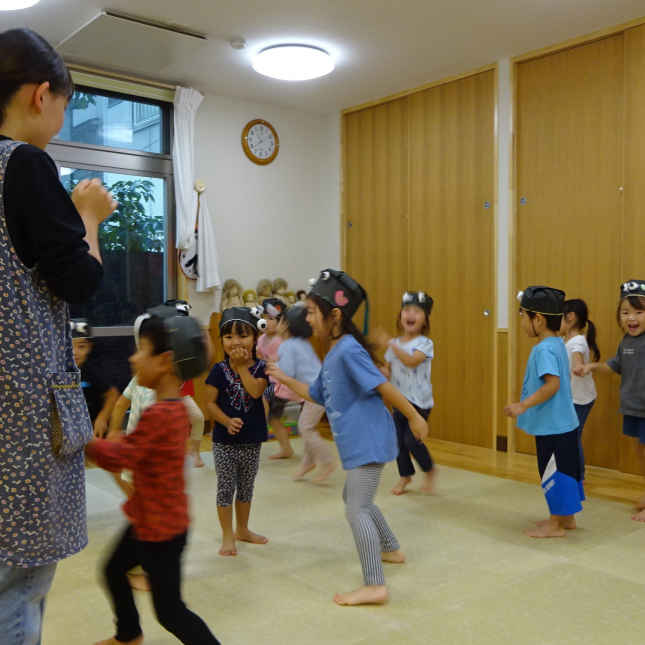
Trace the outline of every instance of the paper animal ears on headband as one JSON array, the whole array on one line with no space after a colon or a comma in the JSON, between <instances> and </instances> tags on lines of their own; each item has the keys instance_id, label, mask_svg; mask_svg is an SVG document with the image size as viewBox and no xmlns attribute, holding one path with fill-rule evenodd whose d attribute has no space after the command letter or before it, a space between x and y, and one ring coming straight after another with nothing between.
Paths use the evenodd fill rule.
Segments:
<instances>
[{"instance_id":1,"label":"paper animal ears on headband","mask_svg":"<svg viewBox=\"0 0 645 645\"><path fill-rule=\"evenodd\" d=\"M259 331L264 331L267 326L267 322L261 317L265 313L263 307L259 305L251 309L239 306L227 308L222 314L219 324L220 336L224 325L232 321L243 322L249 324Z\"/></svg>"},{"instance_id":2,"label":"paper animal ears on headband","mask_svg":"<svg viewBox=\"0 0 645 645\"><path fill-rule=\"evenodd\" d=\"M72 334L72 338L92 338L92 329L87 319L70 319L70 327Z\"/></svg>"},{"instance_id":3,"label":"paper animal ears on headband","mask_svg":"<svg viewBox=\"0 0 645 645\"><path fill-rule=\"evenodd\" d=\"M636 296L645 297L645 280L631 280L621 285L621 300L628 297L632 296Z\"/></svg>"},{"instance_id":4,"label":"paper animal ears on headband","mask_svg":"<svg viewBox=\"0 0 645 645\"><path fill-rule=\"evenodd\" d=\"M407 291L402 298L402 308L409 305L417 306L423 310L426 314L430 315L433 305L433 300L431 297L420 291Z\"/></svg>"},{"instance_id":5,"label":"paper animal ears on headband","mask_svg":"<svg viewBox=\"0 0 645 645\"><path fill-rule=\"evenodd\" d=\"M367 295L364 289L352 278L348 274L332 269L328 269L321 272L320 276L316 279L310 280L312 287L310 292L326 300L335 308L339 308L344 314L350 318L354 316L361 304L367 299Z\"/></svg>"}]
</instances>

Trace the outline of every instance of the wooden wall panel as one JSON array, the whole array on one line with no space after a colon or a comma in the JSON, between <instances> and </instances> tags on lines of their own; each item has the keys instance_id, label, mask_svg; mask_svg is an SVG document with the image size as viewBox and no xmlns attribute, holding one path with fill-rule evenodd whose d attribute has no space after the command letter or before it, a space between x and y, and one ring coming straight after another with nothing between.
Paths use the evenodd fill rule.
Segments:
<instances>
[{"instance_id":1,"label":"wooden wall panel","mask_svg":"<svg viewBox=\"0 0 645 645\"><path fill-rule=\"evenodd\" d=\"M371 330L382 325L393 335L402 295L407 287L408 267L407 261L408 247L408 100L406 97L379 106L344 116L343 163L344 167L343 194L346 255L345 270L365 288L370 298L371 316ZM360 312L356 319L357 324L361 321Z\"/></svg>"},{"instance_id":2,"label":"wooden wall panel","mask_svg":"<svg viewBox=\"0 0 645 645\"><path fill-rule=\"evenodd\" d=\"M497 330L497 390L495 406L496 420L496 433L497 437L508 438L508 431L509 419L503 412L504 407L509 404L508 374L509 346L509 334L507 330ZM509 452L512 447L508 445Z\"/></svg>"},{"instance_id":3,"label":"wooden wall panel","mask_svg":"<svg viewBox=\"0 0 645 645\"><path fill-rule=\"evenodd\" d=\"M632 278L645 279L645 24L625 31L625 166L623 200L623 214L622 265L621 282ZM641 474L631 441L622 436L620 456L620 471ZM613 293L617 304L618 298L618 290L616 285Z\"/></svg>"},{"instance_id":4,"label":"wooden wall panel","mask_svg":"<svg viewBox=\"0 0 645 645\"><path fill-rule=\"evenodd\" d=\"M589 305L591 318L598 327L600 349L605 359L614 353L621 336L614 319L617 289L621 281L621 256L623 136L624 37L619 35L519 64L517 68L516 123L517 174L516 207L517 246L516 279L519 290L531 285L542 284L563 289L569 298L582 297ZM595 376L598 392L598 399L585 428L584 445L588 464L612 468L619 468L620 422L618 414L618 379ZM515 351L515 401L519 399L527 357L535 342L518 330ZM515 432L517 449L522 452L534 452L534 440L519 430ZM511 317L511 324L519 325L517 318Z\"/></svg>"},{"instance_id":5,"label":"wooden wall panel","mask_svg":"<svg viewBox=\"0 0 645 645\"><path fill-rule=\"evenodd\" d=\"M494 215L495 113L495 71L481 73L410 95L410 289L427 291L435 300L430 335L435 344L432 380L436 404L430 422L430 435L436 438L487 447L493 447L494 334L494 251L495 219Z\"/></svg>"}]
</instances>

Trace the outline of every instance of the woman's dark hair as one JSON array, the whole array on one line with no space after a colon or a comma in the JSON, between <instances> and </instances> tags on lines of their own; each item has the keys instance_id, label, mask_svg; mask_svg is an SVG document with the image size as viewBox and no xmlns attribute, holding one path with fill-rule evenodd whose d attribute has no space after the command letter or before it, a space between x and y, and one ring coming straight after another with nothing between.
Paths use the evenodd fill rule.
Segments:
<instances>
[{"instance_id":1,"label":"woman's dark hair","mask_svg":"<svg viewBox=\"0 0 645 645\"><path fill-rule=\"evenodd\" d=\"M429 316L426 312L419 308L424 313L425 317L424 324L421 330L421 335L427 335L430 330L430 323ZM402 308L397 319L396 326L397 331L401 334L403 333L403 329L401 321L401 316L403 309Z\"/></svg>"},{"instance_id":2,"label":"woman's dark hair","mask_svg":"<svg viewBox=\"0 0 645 645\"><path fill-rule=\"evenodd\" d=\"M562 315L554 315L540 314L545 318L546 324L547 329L555 333L559 333L561 325ZM538 312L523 310L528 315L529 319L533 320ZM522 311L521 307L519 311Z\"/></svg>"},{"instance_id":3,"label":"woman's dark hair","mask_svg":"<svg viewBox=\"0 0 645 645\"><path fill-rule=\"evenodd\" d=\"M645 296L628 296L627 298L623 298L620 302L617 309L616 316L617 322L620 328L624 331L623 326L621 320L621 310L624 300L628 300L630 305L635 309L641 311L645 311Z\"/></svg>"},{"instance_id":4,"label":"woman's dark hair","mask_svg":"<svg viewBox=\"0 0 645 645\"><path fill-rule=\"evenodd\" d=\"M224 324L220 331L220 337L222 338L226 335L231 334L235 334L239 335L243 333L251 333L253 336L253 343L252 358L257 361L257 352L256 348L258 336L258 331L252 324L238 320L231 320ZM230 356L224 351L227 360Z\"/></svg>"},{"instance_id":5,"label":"woman's dark hair","mask_svg":"<svg viewBox=\"0 0 645 645\"><path fill-rule=\"evenodd\" d=\"M586 336L588 345L593 353L595 362L600 361L600 351L597 345L596 338L596 329L594 324L588 319L588 308L585 302L581 299L572 299L564 301L563 312L564 316L573 312L576 318L575 328L582 332L586 326L588 328Z\"/></svg>"},{"instance_id":6,"label":"woman's dark hair","mask_svg":"<svg viewBox=\"0 0 645 645\"><path fill-rule=\"evenodd\" d=\"M375 355L375 346L361 333L352 320L343 314L340 321L340 334L343 335L347 334L353 336L358 343L366 350L375 364L381 363ZM309 293L307 299L316 304L320 310L325 321L331 321L332 313L335 307L325 299L313 293Z\"/></svg>"},{"instance_id":7,"label":"woman's dark hair","mask_svg":"<svg viewBox=\"0 0 645 645\"><path fill-rule=\"evenodd\" d=\"M51 92L66 97L69 101L74 93L74 84L70 73L61 57L46 40L31 30L22 28L8 30L0 33L0 125L5 121L6 109L14 96L22 86L29 84L41 84L49 81Z\"/></svg>"},{"instance_id":8,"label":"woman's dark hair","mask_svg":"<svg viewBox=\"0 0 645 645\"><path fill-rule=\"evenodd\" d=\"M151 343L153 355L159 355L167 351L165 331L164 323L164 319L154 316L143 320L139 329L139 339L145 338Z\"/></svg>"}]
</instances>

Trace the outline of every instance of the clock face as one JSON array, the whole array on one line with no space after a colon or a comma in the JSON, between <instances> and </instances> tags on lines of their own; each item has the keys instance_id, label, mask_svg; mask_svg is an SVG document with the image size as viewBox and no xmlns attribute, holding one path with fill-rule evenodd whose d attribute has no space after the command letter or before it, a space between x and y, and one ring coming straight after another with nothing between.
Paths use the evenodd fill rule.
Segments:
<instances>
[{"instance_id":1,"label":"clock face","mask_svg":"<svg viewBox=\"0 0 645 645\"><path fill-rule=\"evenodd\" d=\"M242 141L243 147L248 158L260 165L268 164L274 160L277 154L279 146L278 136L274 128L264 120L256 120L247 124L243 134Z\"/></svg>"}]
</instances>

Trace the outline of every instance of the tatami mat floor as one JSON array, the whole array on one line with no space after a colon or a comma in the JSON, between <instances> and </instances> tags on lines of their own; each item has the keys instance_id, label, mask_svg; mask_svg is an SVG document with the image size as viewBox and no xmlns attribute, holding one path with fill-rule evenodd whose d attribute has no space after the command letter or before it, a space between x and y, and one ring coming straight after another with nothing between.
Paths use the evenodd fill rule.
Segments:
<instances>
[{"instance_id":1,"label":"tatami mat floor","mask_svg":"<svg viewBox=\"0 0 645 645\"><path fill-rule=\"evenodd\" d=\"M397 478L395 463L386 467L377 501L407 554L407 564L385 567L390 599L381 607L337 607L332 600L333 594L361 585L360 568L340 497L344 476L339 468L325 485L290 481L298 460L271 462L267 459L276 446L264 445L253 507L251 528L268 536L267 546L239 544L236 558L222 558L217 554L220 534L215 507L216 480L210 453L202 453L206 466L190 473L193 524L185 560L184 595L190 607L203 617L224 645L460 645L554 645L558 644L641 645L645 642L645 525L630 520L628 505L596 498L588 500L579 519L580 528L563 539L537 540L526 537L522 530L547 513L539 486L439 465L436 493L427 496L413 491L398 499L388 493ZM108 474L95 468L87 473L90 544L84 552L60 563L47 606L43 645L88 645L113 634L111 611L96 579L100 563L123 526L120 492ZM178 642L156 623L148 594L136 592L147 645L169 645ZM299 454L299 438L292 443Z\"/></svg>"}]
</instances>

